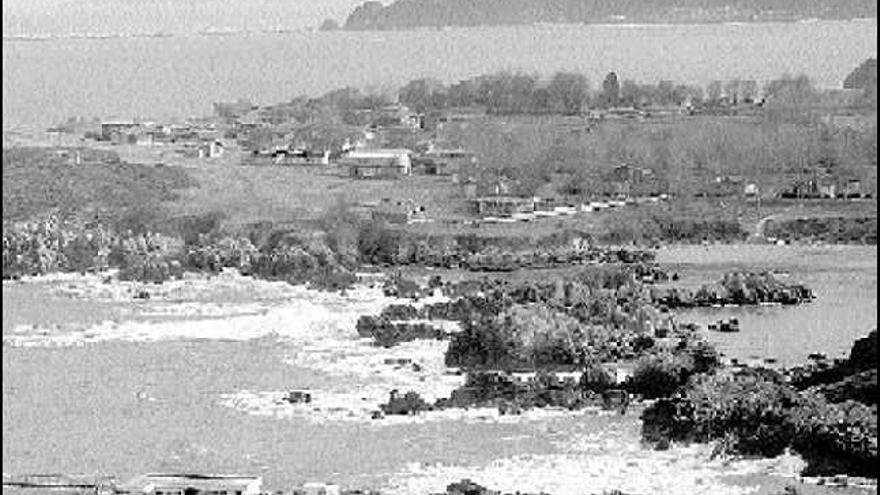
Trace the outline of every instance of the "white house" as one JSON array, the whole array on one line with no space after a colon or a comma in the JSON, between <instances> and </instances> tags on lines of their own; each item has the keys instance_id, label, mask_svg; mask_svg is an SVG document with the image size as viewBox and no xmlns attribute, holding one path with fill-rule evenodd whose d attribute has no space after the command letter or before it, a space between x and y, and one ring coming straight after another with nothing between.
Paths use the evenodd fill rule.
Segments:
<instances>
[{"instance_id":1,"label":"white house","mask_svg":"<svg viewBox=\"0 0 880 495\"><path fill-rule=\"evenodd\" d=\"M411 175L412 171L411 150L405 149L357 149L347 152L340 160L340 164L349 168L350 176L358 178L385 178Z\"/></svg>"},{"instance_id":2,"label":"white house","mask_svg":"<svg viewBox=\"0 0 880 495\"><path fill-rule=\"evenodd\" d=\"M253 476L222 475L182 474L146 474L135 478L117 488L117 493L124 493L152 495L173 495L210 494L223 493L229 495L260 495L262 486L262 478Z\"/></svg>"}]
</instances>

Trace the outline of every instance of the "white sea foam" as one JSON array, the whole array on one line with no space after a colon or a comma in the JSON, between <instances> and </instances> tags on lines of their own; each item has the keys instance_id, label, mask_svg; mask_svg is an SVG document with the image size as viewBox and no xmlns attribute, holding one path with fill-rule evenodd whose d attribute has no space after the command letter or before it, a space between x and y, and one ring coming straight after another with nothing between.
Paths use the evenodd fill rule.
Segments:
<instances>
[{"instance_id":1,"label":"white sea foam","mask_svg":"<svg viewBox=\"0 0 880 495\"><path fill-rule=\"evenodd\" d=\"M530 409L518 415L501 415L496 408L453 408L423 412L413 415L389 415L379 419L371 419L373 412L379 410L379 405L387 401L388 389L380 384L361 384L356 391L311 390L311 403L291 404L284 400L286 391L241 391L221 395L219 404L249 415L287 420L308 421L316 423L347 421L378 427L446 421L474 423L503 423L538 422L556 418L579 416L605 415L611 413L592 408L575 411L557 408Z\"/></svg>"},{"instance_id":2,"label":"white sea foam","mask_svg":"<svg viewBox=\"0 0 880 495\"><path fill-rule=\"evenodd\" d=\"M449 484L465 478L496 490L507 491L547 492L559 495L578 495L616 490L634 494L705 495L736 495L754 493L758 487L725 484L722 478L729 475L761 473L782 476L794 476L803 465L799 458L788 455L756 461L733 461L710 458L711 445L699 445L673 448L667 451L656 451L640 447L636 435L612 429L576 439L571 443L579 446L564 454L524 455L500 459L483 466L470 466L411 463L404 472L394 475L382 492L396 494L429 493L441 491Z\"/></svg>"},{"instance_id":3,"label":"white sea foam","mask_svg":"<svg viewBox=\"0 0 880 495\"><path fill-rule=\"evenodd\" d=\"M306 289L302 286L293 286L283 281L269 281L241 275L235 271L227 269L216 275L186 273L182 279L167 281L161 284L116 280L112 272L101 274L55 274L25 279L25 283L41 282L59 284L51 290L56 294L75 299L108 302L127 302L133 300L136 296L146 294L151 301L215 301L219 299L246 300L275 300L302 296Z\"/></svg>"},{"instance_id":4,"label":"white sea foam","mask_svg":"<svg viewBox=\"0 0 880 495\"><path fill-rule=\"evenodd\" d=\"M144 316L163 316L188 318L159 321L107 321L90 327L71 330L19 326L4 334L4 345L21 346L66 346L115 340L149 342L176 339L201 339L246 340L272 335L293 343L302 343L330 338L345 340L356 338L355 324L359 315L376 313L394 300L383 295L380 290L361 287L348 291L345 295L308 290L304 287L256 280L235 275L211 279L180 280L158 286L163 296L138 303ZM101 299L106 296L112 300L133 289L125 282L97 283L87 277L67 285L67 289L81 294L84 299ZM209 303L191 300L195 298L209 298L218 293L227 294L228 303ZM245 292L251 296L243 302L235 302L234 295ZM253 302L262 298L270 302ZM97 289L107 287L106 293Z\"/></svg>"}]
</instances>

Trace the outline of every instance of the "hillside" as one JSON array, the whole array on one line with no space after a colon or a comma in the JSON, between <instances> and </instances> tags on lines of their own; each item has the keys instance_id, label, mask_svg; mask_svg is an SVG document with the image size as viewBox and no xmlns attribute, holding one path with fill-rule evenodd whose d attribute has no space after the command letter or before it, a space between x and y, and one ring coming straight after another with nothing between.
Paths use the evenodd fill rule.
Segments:
<instances>
[{"instance_id":1,"label":"hillside","mask_svg":"<svg viewBox=\"0 0 880 495\"><path fill-rule=\"evenodd\" d=\"M183 170L171 167L156 167L122 162L114 153L80 149L80 164L73 161L77 150L56 151L43 148L21 148L3 148L2 171L3 193L3 221L25 220L54 211L77 215L97 215L110 220L118 221L133 216L159 216L162 204L177 198L177 190L192 187L196 184Z\"/></svg>"},{"instance_id":2,"label":"hillside","mask_svg":"<svg viewBox=\"0 0 880 495\"><path fill-rule=\"evenodd\" d=\"M877 61L874 57L865 61L846 77L843 83L843 87L847 89L864 89L873 87L876 88L877 84Z\"/></svg>"},{"instance_id":3,"label":"hillside","mask_svg":"<svg viewBox=\"0 0 880 495\"><path fill-rule=\"evenodd\" d=\"M658 0L648 1L626 0L398 0L386 6L376 1L369 1L356 8L346 20L344 27L350 30L381 30L426 27L498 25L510 25L540 23L691 23L791 21L815 18L826 19L875 18L877 10L876 3L871 0Z\"/></svg>"}]
</instances>

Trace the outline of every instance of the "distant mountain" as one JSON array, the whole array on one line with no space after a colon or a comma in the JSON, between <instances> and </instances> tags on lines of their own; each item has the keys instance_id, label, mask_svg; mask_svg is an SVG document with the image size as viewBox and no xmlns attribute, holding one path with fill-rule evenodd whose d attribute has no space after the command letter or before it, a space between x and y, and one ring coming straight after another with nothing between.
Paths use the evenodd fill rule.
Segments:
<instances>
[{"instance_id":1,"label":"distant mountain","mask_svg":"<svg viewBox=\"0 0 880 495\"><path fill-rule=\"evenodd\" d=\"M426 27L498 25L511 25L541 23L679 23L746 22L790 21L816 19L877 18L877 7L874 0L397 0L386 6L377 1L369 1L359 6L349 16L343 27L350 30L381 30Z\"/></svg>"},{"instance_id":2,"label":"distant mountain","mask_svg":"<svg viewBox=\"0 0 880 495\"><path fill-rule=\"evenodd\" d=\"M844 89L859 89L876 88L877 84L877 60L874 58L869 58L846 77L843 83Z\"/></svg>"}]
</instances>

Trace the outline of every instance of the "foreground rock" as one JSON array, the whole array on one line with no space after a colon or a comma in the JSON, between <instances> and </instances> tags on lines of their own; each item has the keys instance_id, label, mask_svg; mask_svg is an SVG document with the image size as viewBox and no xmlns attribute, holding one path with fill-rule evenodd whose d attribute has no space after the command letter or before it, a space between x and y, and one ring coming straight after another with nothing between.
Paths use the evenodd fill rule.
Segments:
<instances>
[{"instance_id":1,"label":"foreground rock","mask_svg":"<svg viewBox=\"0 0 880 495\"><path fill-rule=\"evenodd\" d=\"M394 322L383 316L377 317L366 315L360 317L356 325L358 335L367 338L372 338L375 344L384 347L391 347L402 342L406 342L421 339L442 339L447 337L448 333L442 329L426 323L418 322Z\"/></svg>"},{"instance_id":2,"label":"foreground rock","mask_svg":"<svg viewBox=\"0 0 880 495\"><path fill-rule=\"evenodd\" d=\"M843 475L876 477L875 470L877 459L877 408L853 400L836 404L813 392L799 392L783 382L781 375L767 370L728 370L702 375L693 380L684 391L674 397L661 399L643 412L643 440L663 448L672 441L685 443L717 441L718 454L777 456L789 447L800 454L807 463L803 475Z\"/></svg>"},{"instance_id":3,"label":"foreground rock","mask_svg":"<svg viewBox=\"0 0 880 495\"><path fill-rule=\"evenodd\" d=\"M722 305L754 305L772 303L788 305L799 304L811 301L815 297L810 289L800 284L787 284L778 280L770 273L748 273L732 272L726 274L718 283L703 285L694 293L680 288L652 289L652 298L656 304L669 308L683 308Z\"/></svg>"}]
</instances>

